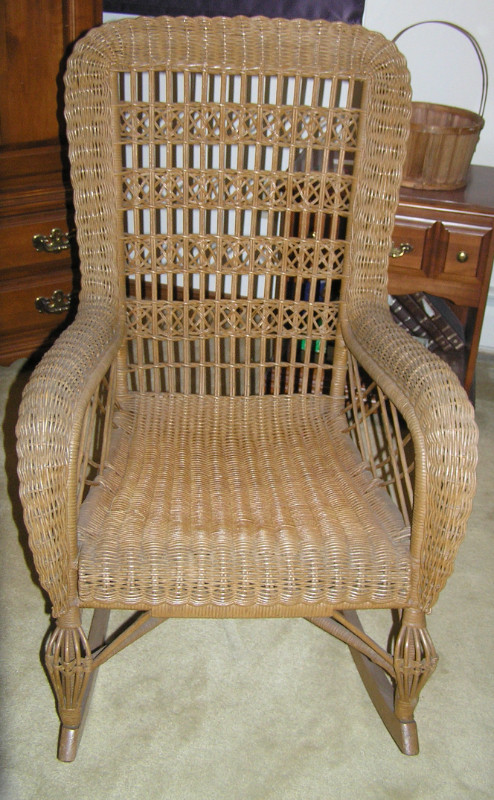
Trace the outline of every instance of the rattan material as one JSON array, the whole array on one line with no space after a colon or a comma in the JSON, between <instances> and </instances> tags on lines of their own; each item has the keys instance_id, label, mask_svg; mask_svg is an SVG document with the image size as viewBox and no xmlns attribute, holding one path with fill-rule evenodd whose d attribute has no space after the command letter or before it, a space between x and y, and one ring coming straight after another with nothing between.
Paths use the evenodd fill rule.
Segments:
<instances>
[{"instance_id":1,"label":"rattan material","mask_svg":"<svg viewBox=\"0 0 494 800\"><path fill-rule=\"evenodd\" d=\"M106 466L80 515L79 597L84 605L113 604L146 608L159 607L169 617L175 606L186 605L188 615L204 613L199 607L227 607L232 615L260 614L283 615L294 605L298 614L309 614L314 603L331 606L404 605L409 595L410 573L409 529L386 493L363 467L360 456L342 430L342 420L329 414L325 397L286 397L280 405L276 398L220 398L176 395L171 397L149 395L132 398L114 420L116 430Z\"/></svg>"},{"instance_id":2,"label":"rattan material","mask_svg":"<svg viewBox=\"0 0 494 800\"><path fill-rule=\"evenodd\" d=\"M66 111L82 278L79 315L38 367L25 393L18 424L20 489L36 567L52 602L58 628L48 643L47 661L65 730L63 751L71 754L89 674L108 656L92 656L76 610L80 606L143 609L156 616L309 616L387 670L398 686L397 707L406 742L418 693L437 661L424 621L452 569L473 499L477 439L472 409L453 372L392 322L387 305L387 266L410 115L410 86L404 60L392 43L357 26L255 18L124 20L93 31L75 47L67 73ZM384 607L405 609L393 659L337 609ZM114 653L153 625L147 615L107 651Z\"/></svg>"}]
</instances>

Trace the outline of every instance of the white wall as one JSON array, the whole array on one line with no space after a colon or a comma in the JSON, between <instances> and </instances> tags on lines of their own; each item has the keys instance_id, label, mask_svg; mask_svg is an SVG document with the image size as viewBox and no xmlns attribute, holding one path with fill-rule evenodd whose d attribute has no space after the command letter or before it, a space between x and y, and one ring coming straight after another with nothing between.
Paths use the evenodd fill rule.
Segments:
<instances>
[{"instance_id":1,"label":"white wall","mask_svg":"<svg viewBox=\"0 0 494 800\"><path fill-rule=\"evenodd\" d=\"M412 78L413 96L415 100L442 103L478 111L481 97L482 76L478 58L468 39L458 32L445 26L435 25L423 25L404 34L399 39L397 44L407 59ZM389 38L393 38L400 30L413 23L425 20L448 20L468 30L475 38L484 54L491 79L491 96L487 96L487 103L484 115L485 125L472 160L473 164L494 166L494 47L494 0L365 0L364 25L371 29L380 31ZM481 349L494 351L494 278L491 283L480 345Z\"/></svg>"}]
</instances>

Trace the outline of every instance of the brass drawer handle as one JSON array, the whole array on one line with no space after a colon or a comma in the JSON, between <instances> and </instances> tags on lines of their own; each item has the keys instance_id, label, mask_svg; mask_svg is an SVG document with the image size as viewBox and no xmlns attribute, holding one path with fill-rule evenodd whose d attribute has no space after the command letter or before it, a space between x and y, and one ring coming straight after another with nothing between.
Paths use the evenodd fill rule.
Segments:
<instances>
[{"instance_id":1,"label":"brass drawer handle","mask_svg":"<svg viewBox=\"0 0 494 800\"><path fill-rule=\"evenodd\" d=\"M32 240L34 248L39 252L57 253L66 250L70 249L70 233L63 233L60 228L53 228L49 235L38 234L34 235Z\"/></svg>"},{"instance_id":2,"label":"brass drawer handle","mask_svg":"<svg viewBox=\"0 0 494 800\"><path fill-rule=\"evenodd\" d=\"M393 246L390 253L391 258L399 258L413 251L413 246L410 244L405 242L397 246Z\"/></svg>"},{"instance_id":3,"label":"brass drawer handle","mask_svg":"<svg viewBox=\"0 0 494 800\"><path fill-rule=\"evenodd\" d=\"M35 307L40 313L55 314L62 314L69 311L72 299L72 294L64 294L63 290L55 290L53 293L51 298L41 297L37 297L35 301Z\"/></svg>"},{"instance_id":4,"label":"brass drawer handle","mask_svg":"<svg viewBox=\"0 0 494 800\"><path fill-rule=\"evenodd\" d=\"M461 250L457 253L456 258L456 260L460 263L464 263L469 260L468 259L469 257L467 252L463 250Z\"/></svg>"}]
</instances>

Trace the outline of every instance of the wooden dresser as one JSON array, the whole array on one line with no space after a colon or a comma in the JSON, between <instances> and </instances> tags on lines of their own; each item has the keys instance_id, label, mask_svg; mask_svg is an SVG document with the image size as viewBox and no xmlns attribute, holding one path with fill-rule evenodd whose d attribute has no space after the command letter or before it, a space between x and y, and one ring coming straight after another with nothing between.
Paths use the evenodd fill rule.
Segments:
<instances>
[{"instance_id":1,"label":"wooden dresser","mask_svg":"<svg viewBox=\"0 0 494 800\"><path fill-rule=\"evenodd\" d=\"M38 355L43 351L74 312L77 287L77 266L73 243L63 237L60 243L64 248L58 252L56 237L49 238L53 228L65 233L73 229L66 149L63 139L62 76L72 43L87 29L102 22L102 0L4 0L0 5L0 358L0 364L7 364L17 358ZM38 241L39 252L32 244L35 235L42 237ZM71 310L60 313L60 308L68 305Z\"/></svg>"}]
</instances>

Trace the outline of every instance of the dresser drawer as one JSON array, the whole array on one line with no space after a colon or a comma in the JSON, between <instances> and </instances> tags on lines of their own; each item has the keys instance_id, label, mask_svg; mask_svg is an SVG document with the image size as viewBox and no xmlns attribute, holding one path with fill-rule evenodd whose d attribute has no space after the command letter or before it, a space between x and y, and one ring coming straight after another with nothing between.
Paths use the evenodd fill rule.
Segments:
<instances>
[{"instance_id":1,"label":"dresser drawer","mask_svg":"<svg viewBox=\"0 0 494 800\"><path fill-rule=\"evenodd\" d=\"M62 212L55 210L33 215L20 215L2 220L0 243L0 363L8 363L15 358L35 351L52 341L68 318L67 308L60 307L59 299L67 300L74 291L74 278L71 247L63 249L59 252L49 252L33 247L33 236L41 235L47 238L55 227L63 233L67 232L67 223ZM56 241L48 238L45 243L50 251L56 248ZM76 299L74 293L70 308L74 307ZM36 302L39 298L38 306L45 311L38 310Z\"/></svg>"},{"instance_id":2,"label":"dresser drawer","mask_svg":"<svg viewBox=\"0 0 494 800\"><path fill-rule=\"evenodd\" d=\"M73 290L73 283L70 270L65 263L59 265L51 263L43 274L37 274L34 270L24 267L3 272L0 290L0 335L6 335L32 328L39 327L46 331L58 325L66 316L66 311L56 311L51 301L55 292L59 290L68 296ZM46 299L48 303L35 302L42 299ZM53 309L53 313L48 312Z\"/></svg>"},{"instance_id":3,"label":"dresser drawer","mask_svg":"<svg viewBox=\"0 0 494 800\"><path fill-rule=\"evenodd\" d=\"M52 230L58 230L63 234L67 233L67 221L65 215L56 212L52 213L43 213L27 217L15 217L2 221L0 241L0 269L9 268L15 266L29 264L36 264L42 268L49 256L50 260L67 258L70 248L57 252L52 251L57 242L53 239L48 241L48 247L53 249L48 253L44 250L36 249L33 243L33 237L38 236L49 237Z\"/></svg>"}]
</instances>

